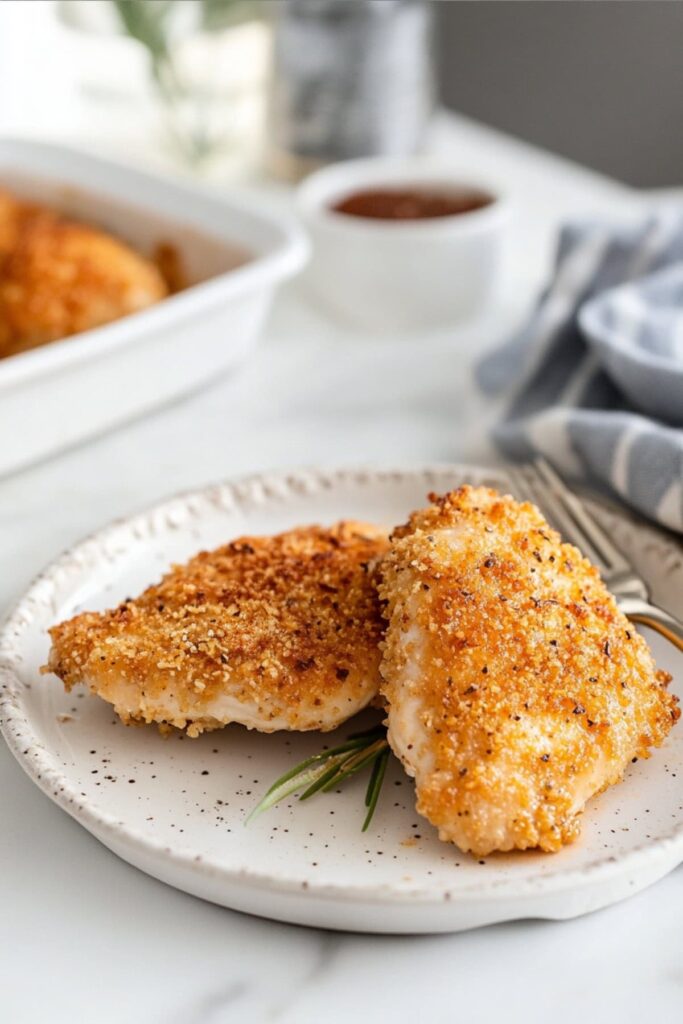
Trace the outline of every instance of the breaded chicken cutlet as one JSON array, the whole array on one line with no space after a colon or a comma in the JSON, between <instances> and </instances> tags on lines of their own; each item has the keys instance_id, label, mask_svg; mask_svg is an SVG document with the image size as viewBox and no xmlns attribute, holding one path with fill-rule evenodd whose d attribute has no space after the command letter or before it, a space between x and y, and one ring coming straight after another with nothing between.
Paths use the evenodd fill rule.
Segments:
<instances>
[{"instance_id":1,"label":"breaded chicken cutlet","mask_svg":"<svg viewBox=\"0 0 683 1024\"><path fill-rule=\"evenodd\" d=\"M168 295L169 289L158 268L151 262L111 235L79 222L63 217L47 206L19 199L0 189L0 357L11 355L100 326L147 307Z\"/></svg>"},{"instance_id":2,"label":"breaded chicken cutlet","mask_svg":"<svg viewBox=\"0 0 683 1024\"><path fill-rule=\"evenodd\" d=\"M112 705L124 722L138 721L186 728L191 736L235 722L260 731L334 729L369 703L377 694L379 683L379 641L383 627L372 562L387 549L387 533L364 522L342 522L326 530L314 525L269 537L243 537L211 552L202 552L182 566L177 566L140 596L104 613L86 612L51 629L52 647L46 670L60 677L68 689L82 682Z\"/></svg>"},{"instance_id":3,"label":"breaded chicken cutlet","mask_svg":"<svg viewBox=\"0 0 683 1024\"><path fill-rule=\"evenodd\" d=\"M680 712L665 687L668 677L655 669L648 646L617 607L593 566L573 547L564 543L532 504L520 504L487 488L463 487L443 497L431 496L432 506L416 513L392 537L392 548L383 561L380 594L387 603L387 631L382 665L390 744L416 783L418 811L437 827L441 838L477 855L535 847L554 852L578 835L581 813L588 798L620 780L633 757L644 758L665 739Z\"/></svg>"}]
</instances>

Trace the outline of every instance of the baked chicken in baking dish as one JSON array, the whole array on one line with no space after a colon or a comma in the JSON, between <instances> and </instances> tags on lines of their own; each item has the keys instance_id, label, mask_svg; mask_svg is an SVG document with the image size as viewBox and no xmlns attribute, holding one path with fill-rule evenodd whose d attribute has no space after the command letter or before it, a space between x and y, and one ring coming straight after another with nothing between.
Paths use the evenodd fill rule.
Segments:
<instances>
[{"instance_id":1,"label":"baked chicken in baking dish","mask_svg":"<svg viewBox=\"0 0 683 1024\"><path fill-rule=\"evenodd\" d=\"M0 188L0 357L16 354L108 323L152 305L168 295L169 288L158 267L117 238L99 229L62 216L50 207L20 199Z\"/></svg>"}]
</instances>

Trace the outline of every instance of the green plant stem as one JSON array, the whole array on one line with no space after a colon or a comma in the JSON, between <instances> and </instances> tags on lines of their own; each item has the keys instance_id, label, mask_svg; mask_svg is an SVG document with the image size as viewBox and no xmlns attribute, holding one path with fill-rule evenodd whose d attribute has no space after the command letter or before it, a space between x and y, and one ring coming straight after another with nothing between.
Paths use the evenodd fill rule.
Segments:
<instances>
[{"instance_id":1,"label":"green plant stem","mask_svg":"<svg viewBox=\"0 0 683 1024\"><path fill-rule=\"evenodd\" d=\"M365 803L368 810L362 828L362 832L366 831L374 815L380 793L383 783L390 754L390 749L387 744L384 748L379 756L375 761L366 794Z\"/></svg>"},{"instance_id":2,"label":"green plant stem","mask_svg":"<svg viewBox=\"0 0 683 1024\"><path fill-rule=\"evenodd\" d=\"M376 809L390 753L385 730L381 725L368 731L350 736L346 742L328 750L315 754L296 765L273 783L247 818L246 823L292 794L299 793L299 800L307 800L319 792L328 792L369 766L373 766L365 797L365 806L368 808L362 830L367 830Z\"/></svg>"}]
</instances>

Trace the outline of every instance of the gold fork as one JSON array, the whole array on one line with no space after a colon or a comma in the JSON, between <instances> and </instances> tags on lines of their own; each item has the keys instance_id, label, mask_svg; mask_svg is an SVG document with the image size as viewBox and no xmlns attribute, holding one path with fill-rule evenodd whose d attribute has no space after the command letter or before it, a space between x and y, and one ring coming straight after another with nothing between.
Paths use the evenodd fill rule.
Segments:
<instances>
[{"instance_id":1,"label":"gold fork","mask_svg":"<svg viewBox=\"0 0 683 1024\"><path fill-rule=\"evenodd\" d=\"M648 586L623 553L612 541L575 494L569 490L555 470L541 457L532 462L510 468L508 472L516 497L529 500L536 504L549 522L559 531L565 540L573 544L598 567L605 583L615 597L618 605L631 621L652 627L683 652L683 625L671 615L651 602Z\"/></svg>"}]
</instances>

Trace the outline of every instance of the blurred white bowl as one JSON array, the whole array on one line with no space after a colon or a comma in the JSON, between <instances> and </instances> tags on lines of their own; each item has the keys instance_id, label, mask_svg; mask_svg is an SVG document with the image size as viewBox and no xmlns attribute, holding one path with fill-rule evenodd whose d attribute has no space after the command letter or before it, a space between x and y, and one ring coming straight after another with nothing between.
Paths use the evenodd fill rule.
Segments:
<instances>
[{"instance_id":1,"label":"blurred white bowl","mask_svg":"<svg viewBox=\"0 0 683 1024\"><path fill-rule=\"evenodd\" d=\"M379 158L338 163L312 174L298 187L298 207L313 242L314 256L304 277L315 294L334 314L360 328L383 332L416 330L439 327L467 319L481 312L494 295L499 283L503 240L509 212L507 201L498 185L471 174L459 172L454 165L425 158L402 160ZM491 195L491 203L473 212L411 220L387 220L348 215L331 208L341 200L366 188L396 190L403 187L419 190L475 189Z\"/></svg>"},{"instance_id":2,"label":"blurred white bowl","mask_svg":"<svg viewBox=\"0 0 683 1024\"><path fill-rule=\"evenodd\" d=\"M254 346L277 285L300 269L308 255L308 241L293 219L277 211L253 205L236 196L229 200L57 145L21 140L0 139L0 186L51 205L74 217L107 229L147 255L160 243L169 243L178 251L191 283L189 287L144 310L100 327L0 360L0 473L8 472L138 416L206 383L240 363ZM249 258L235 265L239 250Z\"/></svg>"}]
</instances>

